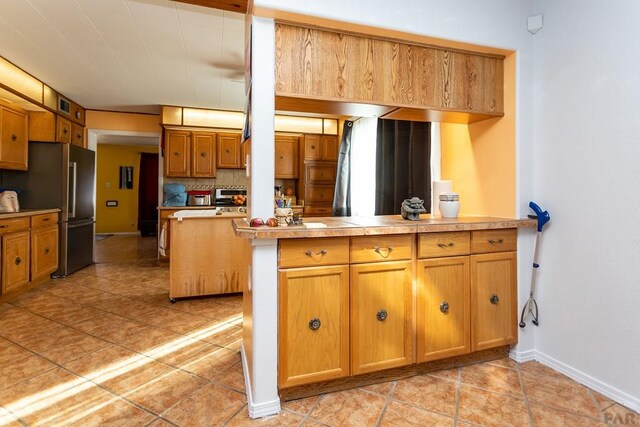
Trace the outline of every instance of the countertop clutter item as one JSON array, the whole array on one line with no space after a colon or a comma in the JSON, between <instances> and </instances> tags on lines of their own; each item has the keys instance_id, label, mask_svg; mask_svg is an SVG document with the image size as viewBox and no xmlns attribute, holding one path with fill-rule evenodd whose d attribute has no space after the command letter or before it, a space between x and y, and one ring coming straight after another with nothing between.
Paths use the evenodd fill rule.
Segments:
<instances>
[{"instance_id":1,"label":"countertop clutter item","mask_svg":"<svg viewBox=\"0 0 640 427\"><path fill-rule=\"evenodd\" d=\"M172 207L179 207L186 206L187 201L187 197L186 188L183 184L173 183L167 183L163 185L163 200L162 205Z\"/></svg>"},{"instance_id":2,"label":"countertop clutter item","mask_svg":"<svg viewBox=\"0 0 640 427\"><path fill-rule=\"evenodd\" d=\"M416 221L420 219L420 213L426 213L426 209L424 207L424 200L417 197L413 197L410 199L406 199L402 202L401 207L401 215L403 219L409 220Z\"/></svg>"},{"instance_id":3,"label":"countertop clutter item","mask_svg":"<svg viewBox=\"0 0 640 427\"><path fill-rule=\"evenodd\" d=\"M210 190L188 190L187 193L187 206L208 206L212 205L212 194Z\"/></svg>"},{"instance_id":4,"label":"countertop clutter item","mask_svg":"<svg viewBox=\"0 0 640 427\"><path fill-rule=\"evenodd\" d=\"M19 212L19 205L17 193L14 191L5 191L0 194L0 212Z\"/></svg>"},{"instance_id":5,"label":"countertop clutter item","mask_svg":"<svg viewBox=\"0 0 640 427\"><path fill-rule=\"evenodd\" d=\"M442 218L456 218L458 215L460 207L459 200L459 194L452 192L444 192L439 195L439 208Z\"/></svg>"},{"instance_id":6,"label":"countertop clutter item","mask_svg":"<svg viewBox=\"0 0 640 427\"><path fill-rule=\"evenodd\" d=\"M433 180L432 200L432 204L431 215L440 215L439 204L439 194L446 192L453 192L453 182L450 180Z\"/></svg>"},{"instance_id":7,"label":"countertop clutter item","mask_svg":"<svg viewBox=\"0 0 640 427\"><path fill-rule=\"evenodd\" d=\"M246 206L247 187L240 185L224 185L222 186L216 186L214 192L215 190L215 206ZM238 196L243 196L243 198L239 199ZM240 203L237 202L240 200Z\"/></svg>"}]
</instances>

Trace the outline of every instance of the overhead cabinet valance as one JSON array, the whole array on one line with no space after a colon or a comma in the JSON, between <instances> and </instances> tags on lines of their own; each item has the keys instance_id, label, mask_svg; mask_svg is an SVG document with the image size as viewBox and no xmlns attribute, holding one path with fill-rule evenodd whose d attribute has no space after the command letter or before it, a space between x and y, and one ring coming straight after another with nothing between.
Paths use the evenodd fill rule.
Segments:
<instances>
[{"instance_id":1,"label":"overhead cabinet valance","mask_svg":"<svg viewBox=\"0 0 640 427\"><path fill-rule=\"evenodd\" d=\"M276 24L276 95L282 97L380 105L449 112L476 114L485 118L503 115L503 56L490 55L411 44L356 35L344 34L316 29ZM390 107L389 112L399 112Z\"/></svg>"}]
</instances>

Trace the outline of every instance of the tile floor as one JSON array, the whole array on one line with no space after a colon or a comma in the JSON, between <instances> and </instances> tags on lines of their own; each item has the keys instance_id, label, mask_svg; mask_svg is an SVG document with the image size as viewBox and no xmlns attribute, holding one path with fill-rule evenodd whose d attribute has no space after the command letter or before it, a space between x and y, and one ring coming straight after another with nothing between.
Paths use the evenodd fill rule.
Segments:
<instances>
[{"instance_id":1,"label":"tile floor","mask_svg":"<svg viewBox=\"0 0 640 427\"><path fill-rule=\"evenodd\" d=\"M319 396L285 403L280 415L257 421L248 420L239 350L241 342L241 298L237 296L183 301L173 305L167 300L168 268L152 260L124 263L101 263L85 269L67 278L49 282L0 306L0 426L42 425L113 426L234 426L252 424L269 426L292 425L319 426L502 425L581 426L630 423L640 424L639 416L560 374L535 362L520 365L507 359Z\"/></svg>"}]
</instances>

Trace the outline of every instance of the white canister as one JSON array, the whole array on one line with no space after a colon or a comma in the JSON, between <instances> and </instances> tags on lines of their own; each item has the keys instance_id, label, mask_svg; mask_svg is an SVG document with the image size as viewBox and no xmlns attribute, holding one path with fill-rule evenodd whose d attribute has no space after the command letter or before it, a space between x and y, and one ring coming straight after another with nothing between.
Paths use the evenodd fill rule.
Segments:
<instances>
[{"instance_id":1,"label":"white canister","mask_svg":"<svg viewBox=\"0 0 640 427\"><path fill-rule=\"evenodd\" d=\"M439 201L439 207L440 213L443 218L456 218L458 215L460 206L459 201Z\"/></svg>"}]
</instances>

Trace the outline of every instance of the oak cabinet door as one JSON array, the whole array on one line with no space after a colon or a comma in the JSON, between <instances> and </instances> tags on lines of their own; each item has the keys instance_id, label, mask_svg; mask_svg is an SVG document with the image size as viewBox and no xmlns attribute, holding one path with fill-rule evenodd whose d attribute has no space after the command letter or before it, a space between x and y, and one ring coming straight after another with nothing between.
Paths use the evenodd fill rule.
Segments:
<instances>
[{"instance_id":1,"label":"oak cabinet door","mask_svg":"<svg viewBox=\"0 0 640 427\"><path fill-rule=\"evenodd\" d=\"M31 233L31 276L33 280L52 273L58 269L58 226L44 227L33 229Z\"/></svg>"},{"instance_id":2,"label":"oak cabinet door","mask_svg":"<svg viewBox=\"0 0 640 427\"><path fill-rule=\"evenodd\" d=\"M304 160L315 161L322 160L321 139L321 135L305 135L304 139L305 149L305 153Z\"/></svg>"},{"instance_id":3,"label":"oak cabinet door","mask_svg":"<svg viewBox=\"0 0 640 427\"><path fill-rule=\"evenodd\" d=\"M349 266L319 267L279 270L279 385L282 388L349 376Z\"/></svg>"},{"instance_id":4,"label":"oak cabinet door","mask_svg":"<svg viewBox=\"0 0 640 427\"><path fill-rule=\"evenodd\" d=\"M322 160L329 161L337 161L339 152L339 142L337 136L331 136L324 135L322 138Z\"/></svg>"},{"instance_id":5,"label":"oak cabinet door","mask_svg":"<svg viewBox=\"0 0 640 427\"><path fill-rule=\"evenodd\" d=\"M472 350L475 351L515 343L517 339L517 301L516 252L502 252L471 256L471 286L472 334Z\"/></svg>"},{"instance_id":6,"label":"oak cabinet door","mask_svg":"<svg viewBox=\"0 0 640 427\"><path fill-rule=\"evenodd\" d=\"M71 126L72 132L71 139L71 143L80 147L85 147L84 128L83 126L72 123Z\"/></svg>"},{"instance_id":7,"label":"oak cabinet door","mask_svg":"<svg viewBox=\"0 0 640 427\"><path fill-rule=\"evenodd\" d=\"M298 166L299 160L298 156L299 146L299 136L292 136L276 135L275 140L275 178L284 179L293 179L298 178Z\"/></svg>"},{"instance_id":8,"label":"oak cabinet door","mask_svg":"<svg viewBox=\"0 0 640 427\"><path fill-rule=\"evenodd\" d=\"M165 131L165 144L164 153L165 165L164 175L168 177L190 177L190 157L191 149L190 132L182 131L172 131Z\"/></svg>"},{"instance_id":9,"label":"oak cabinet door","mask_svg":"<svg viewBox=\"0 0 640 427\"><path fill-rule=\"evenodd\" d=\"M468 256L457 257L437 258L418 261L417 282L417 306L416 310L417 328L417 362L423 362L470 353L470 283L469 270L470 260Z\"/></svg>"},{"instance_id":10,"label":"oak cabinet door","mask_svg":"<svg viewBox=\"0 0 640 427\"><path fill-rule=\"evenodd\" d=\"M215 177L216 173L215 151L216 133L193 132L192 137L192 167L191 176L196 177Z\"/></svg>"},{"instance_id":11,"label":"oak cabinet door","mask_svg":"<svg viewBox=\"0 0 640 427\"><path fill-rule=\"evenodd\" d=\"M28 158L27 119L27 115L24 113L3 108L0 108L0 131L1 135L0 150L0 169L4 169L27 170Z\"/></svg>"},{"instance_id":12,"label":"oak cabinet door","mask_svg":"<svg viewBox=\"0 0 640 427\"><path fill-rule=\"evenodd\" d=\"M29 282L29 231L24 231L6 235L2 237L2 294L15 289L21 287Z\"/></svg>"},{"instance_id":13,"label":"oak cabinet door","mask_svg":"<svg viewBox=\"0 0 640 427\"><path fill-rule=\"evenodd\" d=\"M350 299L351 331L351 370L354 375L406 365L413 362L412 299L412 270L410 261L372 263L351 266Z\"/></svg>"},{"instance_id":14,"label":"oak cabinet door","mask_svg":"<svg viewBox=\"0 0 640 427\"><path fill-rule=\"evenodd\" d=\"M72 125L70 121L59 116L57 116L56 121L56 141L62 143L68 144L72 142Z\"/></svg>"},{"instance_id":15,"label":"oak cabinet door","mask_svg":"<svg viewBox=\"0 0 640 427\"><path fill-rule=\"evenodd\" d=\"M217 136L217 156L216 160L218 168L237 169L243 168L243 162L241 160L241 135L238 133L219 133Z\"/></svg>"}]
</instances>

